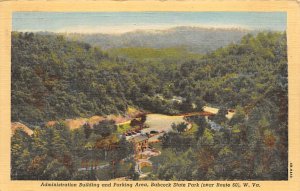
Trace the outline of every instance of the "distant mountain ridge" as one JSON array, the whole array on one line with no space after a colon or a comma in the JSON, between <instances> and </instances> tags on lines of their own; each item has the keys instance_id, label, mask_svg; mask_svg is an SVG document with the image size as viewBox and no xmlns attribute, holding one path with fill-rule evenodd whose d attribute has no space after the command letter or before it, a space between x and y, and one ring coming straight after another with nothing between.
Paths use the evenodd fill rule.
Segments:
<instances>
[{"instance_id":1,"label":"distant mountain ridge","mask_svg":"<svg viewBox=\"0 0 300 191\"><path fill-rule=\"evenodd\" d=\"M91 44L95 46L99 46L103 49L109 49L129 47L138 47L161 48L177 47L186 48L186 50L197 53L206 53L215 50L220 47L225 46L231 43L235 43L239 42L241 38L245 35L249 33L257 33L257 31L239 28L210 28L192 27L183 26L179 27L170 28L165 30L139 30L118 34L108 34L96 33L92 34L78 33L63 33L68 39L82 41Z\"/></svg>"}]
</instances>

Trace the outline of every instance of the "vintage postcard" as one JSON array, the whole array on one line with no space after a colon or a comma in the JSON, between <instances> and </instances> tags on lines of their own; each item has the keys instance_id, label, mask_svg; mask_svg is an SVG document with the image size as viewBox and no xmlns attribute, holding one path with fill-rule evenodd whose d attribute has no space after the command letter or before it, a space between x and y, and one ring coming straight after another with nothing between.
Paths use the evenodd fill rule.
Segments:
<instances>
[{"instance_id":1,"label":"vintage postcard","mask_svg":"<svg viewBox=\"0 0 300 191\"><path fill-rule=\"evenodd\" d=\"M83 1L75 3L64 1L27 1L0 2L1 32L1 134L1 170L0 191L59 190L247 190L277 190L300 191L299 144L300 97L298 87L299 77L299 4L295 1L212 2L184 1Z\"/></svg>"}]
</instances>

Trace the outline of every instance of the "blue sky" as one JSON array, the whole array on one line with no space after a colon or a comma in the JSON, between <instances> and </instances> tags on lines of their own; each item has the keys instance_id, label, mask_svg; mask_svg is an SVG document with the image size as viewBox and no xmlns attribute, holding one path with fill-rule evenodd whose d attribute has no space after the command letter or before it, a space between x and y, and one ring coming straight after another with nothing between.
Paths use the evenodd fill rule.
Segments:
<instances>
[{"instance_id":1,"label":"blue sky","mask_svg":"<svg viewBox=\"0 0 300 191\"><path fill-rule=\"evenodd\" d=\"M136 30L161 30L178 26L186 26L224 28L238 28L281 31L286 30L286 24L287 16L286 12L96 12L92 13L78 12L74 13L74 12L65 13L61 12L13 12L13 31L30 31L71 32L94 33L121 33Z\"/></svg>"}]
</instances>

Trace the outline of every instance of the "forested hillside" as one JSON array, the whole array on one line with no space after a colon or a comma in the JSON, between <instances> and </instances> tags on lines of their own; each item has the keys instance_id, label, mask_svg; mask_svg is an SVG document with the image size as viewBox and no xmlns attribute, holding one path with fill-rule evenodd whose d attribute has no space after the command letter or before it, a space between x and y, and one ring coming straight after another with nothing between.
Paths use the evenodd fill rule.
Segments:
<instances>
[{"instance_id":1,"label":"forested hillside","mask_svg":"<svg viewBox=\"0 0 300 191\"><path fill-rule=\"evenodd\" d=\"M239 42L242 37L248 33L256 34L257 31L235 28L210 28L192 27L182 26L163 30L140 30L119 34L79 34L73 33L63 34L69 39L73 39L89 43L92 45L99 46L104 49L131 47L163 48L176 47L182 47L192 52L201 53L206 53L215 50L220 47L225 46L233 42Z\"/></svg>"},{"instance_id":2,"label":"forested hillside","mask_svg":"<svg viewBox=\"0 0 300 191\"><path fill-rule=\"evenodd\" d=\"M223 127L220 131L215 131L200 117L189 117L189 121L198 127L194 133L185 135L178 132L167 133L161 138L162 154L153 160L153 164L157 165L149 179L172 180L199 180L254 179L262 180L287 179L288 107L287 55L286 34L277 32L261 32L254 36L250 34L244 36L239 44L231 44L204 55L193 53L184 48L172 47L160 49L146 48L122 48L104 51L97 47L81 42L68 40L63 36L12 32L12 121L25 123L30 126L37 126L32 137L17 132L12 139L12 158L15 159L12 170L14 179L26 179L33 172L37 173L30 179L38 179L38 172L44 172L42 179L96 179L93 174L80 174L77 170L76 161L87 156L93 158L86 149L90 147L101 149L100 158L106 157L106 152L113 144L121 151L111 151L107 157L119 162L132 152L130 145L127 149L120 146L128 144L125 140L114 138L115 126L112 121L99 126L99 131L84 127L72 132L59 123L49 129L43 126L46 121L80 117L87 117L95 115L122 114L131 106L150 112L170 115L201 110L204 105L217 106L221 111L212 119ZM236 115L230 120L225 119L226 109L236 109ZM129 161L127 176L135 177L133 166L134 161ZM51 177L52 172L57 166L61 171ZM103 134L102 127L108 127L109 132ZM114 174L102 179L116 178ZM19 175L20 170L25 174ZM175 97L181 101L174 101Z\"/></svg>"},{"instance_id":3,"label":"forested hillside","mask_svg":"<svg viewBox=\"0 0 300 191\"><path fill-rule=\"evenodd\" d=\"M140 48L120 49L110 54L88 44L72 41L68 41L62 36L51 35L47 36L30 33L13 33L12 40L12 120L26 122L30 124L52 120L99 114L123 113L130 104L154 112L173 114L193 110L192 103L196 104L198 111L205 103L229 107L235 107L239 105L243 107L253 104L268 93L274 88L285 88L287 75L286 44L285 34L275 33L259 33L256 38L249 34L243 38L240 44L233 44L204 56L198 56L181 49L146 49ZM174 103L168 100L173 96L180 96L185 98L182 104ZM163 95L164 99L161 98L158 94Z\"/></svg>"}]
</instances>

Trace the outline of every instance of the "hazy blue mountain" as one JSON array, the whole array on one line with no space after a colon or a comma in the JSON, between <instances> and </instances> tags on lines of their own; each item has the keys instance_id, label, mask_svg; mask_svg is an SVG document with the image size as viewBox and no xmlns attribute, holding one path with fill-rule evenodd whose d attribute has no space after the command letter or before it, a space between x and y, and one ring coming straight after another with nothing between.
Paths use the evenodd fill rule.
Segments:
<instances>
[{"instance_id":1,"label":"hazy blue mountain","mask_svg":"<svg viewBox=\"0 0 300 191\"><path fill-rule=\"evenodd\" d=\"M179 47L183 47L190 51L200 53L205 53L218 48L229 44L238 42L245 34L250 33L255 33L257 32L244 29L232 28L211 28L189 27L177 27L164 30L141 30L119 34L102 34L98 33L94 34L86 34L72 33L64 34L70 39L77 40L86 42L95 45L102 47L102 49L120 48L127 47L141 47L158 48Z\"/></svg>"}]
</instances>

